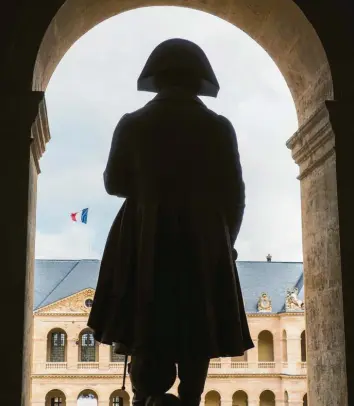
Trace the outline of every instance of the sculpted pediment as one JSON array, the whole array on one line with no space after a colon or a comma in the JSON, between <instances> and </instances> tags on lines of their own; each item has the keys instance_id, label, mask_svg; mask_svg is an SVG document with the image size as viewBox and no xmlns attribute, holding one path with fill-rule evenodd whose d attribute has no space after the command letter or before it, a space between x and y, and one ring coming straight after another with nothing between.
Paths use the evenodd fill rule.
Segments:
<instances>
[{"instance_id":1,"label":"sculpted pediment","mask_svg":"<svg viewBox=\"0 0 354 406\"><path fill-rule=\"evenodd\" d=\"M92 301L94 296L95 290L91 288L88 288L74 294L65 298L59 300L41 308L35 311L35 314L78 314L89 313L91 309L92 305Z\"/></svg>"}]
</instances>

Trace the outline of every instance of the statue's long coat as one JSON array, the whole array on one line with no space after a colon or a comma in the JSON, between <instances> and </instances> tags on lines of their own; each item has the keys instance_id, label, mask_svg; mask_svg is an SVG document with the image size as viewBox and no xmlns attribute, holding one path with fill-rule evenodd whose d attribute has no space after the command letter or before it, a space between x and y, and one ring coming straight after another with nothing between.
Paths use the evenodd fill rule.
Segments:
<instances>
[{"instance_id":1,"label":"statue's long coat","mask_svg":"<svg viewBox=\"0 0 354 406\"><path fill-rule=\"evenodd\" d=\"M232 125L227 119L212 112L197 98L179 89L168 89L159 94L143 108L122 118L116 128L104 177L107 193L127 198L113 224L107 240L94 301L88 324L93 329L96 341L108 344L118 343L118 352L131 354L159 349L175 357L199 355L213 357L241 355L253 346L250 336L232 247L239 231L244 209L244 188L236 138Z\"/></svg>"}]
</instances>

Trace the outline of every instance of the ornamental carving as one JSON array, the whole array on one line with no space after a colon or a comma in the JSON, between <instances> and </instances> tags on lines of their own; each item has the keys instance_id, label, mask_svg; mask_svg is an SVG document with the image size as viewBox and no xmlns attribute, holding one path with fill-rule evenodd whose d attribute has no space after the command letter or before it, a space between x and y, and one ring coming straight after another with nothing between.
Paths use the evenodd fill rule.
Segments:
<instances>
[{"instance_id":1,"label":"ornamental carving","mask_svg":"<svg viewBox=\"0 0 354 406\"><path fill-rule=\"evenodd\" d=\"M39 314L76 314L82 314L89 313L91 309L92 304L92 300L94 296L94 289L89 288L70 296L48 305L39 309L34 313Z\"/></svg>"},{"instance_id":2,"label":"ornamental carving","mask_svg":"<svg viewBox=\"0 0 354 406\"><path fill-rule=\"evenodd\" d=\"M295 288L289 289L287 290L287 294L285 304L286 311L291 311L304 310L305 308L304 302L300 299L298 297L298 290L295 286Z\"/></svg>"},{"instance_id":3,"label":"ornamental carving","mask_svg":"<svg viewBox=\"0 0 354 406\"><path fill-rule=\"evenodd\" d=\"M272 311L272 307L271 298L266 294L268 293L263 292L259 298L258 303L258 311L261 312L270 312Z\"/></svg>"}]
</instances>

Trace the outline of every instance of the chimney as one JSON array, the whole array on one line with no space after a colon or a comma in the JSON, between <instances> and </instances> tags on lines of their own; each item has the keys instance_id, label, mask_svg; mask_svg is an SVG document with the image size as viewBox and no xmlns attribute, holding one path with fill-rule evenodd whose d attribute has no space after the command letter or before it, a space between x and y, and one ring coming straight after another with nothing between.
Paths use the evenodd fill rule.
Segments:
<instances>
[{"instance_id":1,"label":"chimney","mask_svg":"<svg viewBox=\"0 0 354 406\"><path fill-rule=\"evenodd\" d=\"M267 262L271 262L272 261L272 257L269 253L266 258L267 260Z\"/></svg>"}]
</instances>

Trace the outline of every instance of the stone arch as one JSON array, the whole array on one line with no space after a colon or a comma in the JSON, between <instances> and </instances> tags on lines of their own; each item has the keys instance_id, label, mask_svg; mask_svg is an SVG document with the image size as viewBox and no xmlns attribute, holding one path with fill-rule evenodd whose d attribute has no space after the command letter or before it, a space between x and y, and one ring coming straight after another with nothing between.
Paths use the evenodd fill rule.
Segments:
<instances>
[{"instance_id":1,"label":"stone arch","mask_svg":"<svg viewBox=\"0 0 354 406\"><path fill-rule=\"evenodd\" d=\"M129 394L125 391L120 389L113 392L110 396L109 406L129 406L130 402L130 398Z\"/></svg>"},{"instance_id":2,"label":"stone arch","mask_svg":"<svg viewBox=\"0 0 354 406\"><path fill-rule=\"evenodd\" d=\"M67 335L66 331L61 328L54 328L48 332L47 337L47 347L46 356L47 362L66 362L67 358Z\"/></svg>"},{"instance_id":3,"label":"stone arch","mask_svg":"<svg viewBox=\"0 0 354 406\"><path fill-rule=\"evenodd\" d=\"M248 406L248 396L246 392L242 390L237 390L233 395L232 402L232 406Z\"/></svg>"},{"instance_id":4,"label":"stone arch","mask_svg":"<svg viewBox=\"0 0 354 406\"><path fill-rule=\"evenodd\" d=\"M221 396L219 392L215 390L211 390L207 392L205 396L205 406L221 406Z\"/></svg>"},{"instance_id":5,"label":"stone arch","mask_svg":"<svg viewBox=\"0 0 354 406\"><path fill-rule=\"evenodd\" d=\"M302 179L312 173L314 166L306 167L309 156L312 160L313 148L312 137L319 127L328 122L329 111L324 105L324 100L333 100L333 87L329 65L324 50L318 37L312 26L303 13L292 0L277 1L269 0L261 0L226 3L219 3L212 0L195 0L193 7L216 15L236 25L252 37L264 48L277 64L289 86L296 106L300 126L300 130L288 145L294 152L297 162L301 165ZM22 91L29 89L31 76L33 90L45 90L52 73L63 55L79 37L100 22L120 12L147 5L144 0L136 0L132 6L131 0L116 2L109 0L97 2L86 0L61 0L57 4L64 3L56 14L54 5L52 13L44 18L38 18L38 22L43 29L43 39L38 52L36 38L28 40L29 47L23 60L26 65L18 71L23 73L19 81L18 88ZM309 226L306 218L303 222L305 235L324 234L327 229L326 221L336 224L333 228L336 239L338 233L337 196L331 191L336 189L335 158L332 153L334 142L333 132L325 141L326 146L319 151L317 143L314 147L318 153L312 163L320 165L327 160L326 171L317 176L317 180L312 185L331 184L331 189L327 195L327 199ZM304 261L306 262L316 248L319 248L318 240L304 242ZM337 283L341 295L341 284L332 268L339 267L336 261L332 261L328 278ZM148 5L178 5L174 0L155 0ZM327 258L321 262L317 260L311 263L313 270L329 264ZM339 257L339 250L336 246L328 256ZM319 359L318 355L310 348L308 357ZM309 386L318 388L325 386L312 380ZM40 96L34 92L31 96L34 105ZM315 289L307 289L307 298L316 293ZM312 328L308 332L310 343L315 334ZM316 202L321 201L318 193L311 198ZM342 87L340 81L337 90L340 100ZM302 198L304 202L308 198L309 192L305 191ZM13 59L22 62L22 58L15 53ZM343 347L337 358L342 360L344 352ZM313 213L309 209L306 217L311 217ZM334 327L334 319L326 323ZM21 38L18 42L22 45L27 42ZM321 186L316 186L316 192L320 192ZM304 139L308 133L311 141ZM325 361L330 366L335 362ZM305 269L305 274L312 272Z\"/></svg>"},{"instance_id":6,"label":"stone arch","mask_svg":"<svg viewBox=\"0 0 354 406\"><path fill-rule=\"evenodd\" d=\"M301 334L301 343L300 341L301 349L301 360L302 362L306 362L307 357L306 354L306 332L304 329Z\"/></svg>"},{"instance_id":7,"label":"stone arch","mask_svg":"<svg viewBox=\"0 0 354 406\"><path fill-rule=\"evenodd\" d=\"M285 329L282 332L282 360L283 362L287 362L288 361L288 357L287 340L287 333Z\"/></svg>"},{"instance_id":8,"label":"stone arch","mask_svg":"<svg viewBox=\"0 0 354 406\"><path fill-rule=\"evenodd\" d=\"M275 394L270 390L264 390L260 395L259 401L259 405L262 406L274 406L276 405L275 400Z\"/></svg>"},{"instance_id":9,"label":"stone arch","mask_svg":"<svg viewBox=\"0 0 354 406\"><path fill-rule=\"evenodd\" d=\"M46 397L45 398L45 406L66 406L66 396L62 390L54 389L47 393Z\"/></svg>"},{"instance_id":10,"label":"stone arch","mask_svg":"<svg viewBox=\"0 0 354 406\"><path fill-rule=\"evenodd\" d=\"M78 342L78 358L79 362L98 362L99 355L98 346L97 342L94 339L93 333L91 329L87 328L80 332Z\"/></svg>"},{"instance_id":11,"label":"stone arch","mask_svg":"<svg viewBox=\"0 0 354 406\"><path fill-rule=\"evenodd\" d=\"M193 3L193 8L215 15L233 24L245 32L265 49L278 66L290 89L295 103L300 125L317 110L324 100L333 98L333 88L330 70L326 55L320 40L311 24L296 4L291 0L284 0L280 2L259 0L227 3L219 3L212 0L198 0ZM32 86L33 90L45 90L52 74L63 56L76 40L100 22L120 13L133 9L146 6L177 6L181 4L176 0L155 0L151 1L141 0L132 2L128 0L117 2L106 0L95 2L88 0L66 0L47 27L34 63ZM192 6L188 3L184 3L188 7Z\"/></svg>"},{"instance_id":12,"label":"stone arch","mask_svg":"<svg viewBox=\"0 0 354 406\"><path fill-rule=\"evenodd\" d=\"M258 338L258 361L261 362L274 362L274 340L273 335L270 331L266 330L264 330L259 333Z\"/></svg>"},{"instance_id":13,"label":"stone arch","mask_svg":"<svg viewBox=\"0 0 354 406\"><path fill-rule=\"evenodd\" d=\"M97 393L94 390L90 389L85 389L80 392L77 398L77 406L98 406L98 397Z\"/></svg>"}]
</instances>

